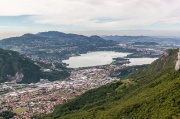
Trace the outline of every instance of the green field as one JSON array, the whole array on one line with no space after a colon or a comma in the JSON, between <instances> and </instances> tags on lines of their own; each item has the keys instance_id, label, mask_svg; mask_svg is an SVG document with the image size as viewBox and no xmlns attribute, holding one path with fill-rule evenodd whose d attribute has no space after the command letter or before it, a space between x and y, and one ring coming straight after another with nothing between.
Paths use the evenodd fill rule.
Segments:
<instances>
[{"instance_id":1,"label":"green field","mask_svg":"<svg viewBox=\"0 0 180 119\"><path fill-rule=\"evenodd\" d=\"M21 114L23 112L27 110L27 108L25 107L21 107L23 108L18 108L12 111L17 114Z\"/></svg>"}]
</instances>

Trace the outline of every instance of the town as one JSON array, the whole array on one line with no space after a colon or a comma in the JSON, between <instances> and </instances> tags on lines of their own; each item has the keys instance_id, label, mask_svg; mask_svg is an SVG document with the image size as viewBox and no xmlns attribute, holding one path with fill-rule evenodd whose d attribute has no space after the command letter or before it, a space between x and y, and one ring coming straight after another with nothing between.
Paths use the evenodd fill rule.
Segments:
<instances>
[{"instance_id":1,"label":"town","mask_svg":"<svg viewBox=\"0 0 180 119\"><path fill-rule=\"evenodd\" d=\"M77 70L72 71L71 76L67 79L64 81L57 81L51 82L46 79L41 79L41 81L37 83L33 84L19 84L11 83L7 82L0 85L0 93L7 92L9 93L2 94L0 98L0 112L7 111L11 111L17 114L17 115L12 118L17 119L26 118L26 119L30 118L36 114L47 114L52 112L56 106L65 102L77 96L82 94L87 91L91 89L97 88L103 85L116 81L120 80L116 78L109 77L110 72L113 68L114 67L108 68L106 69L107 66L100 66L97 68L89 68ZM119 66L119 68L123 68L125 66Z\"/></svg>"}]
</instances>

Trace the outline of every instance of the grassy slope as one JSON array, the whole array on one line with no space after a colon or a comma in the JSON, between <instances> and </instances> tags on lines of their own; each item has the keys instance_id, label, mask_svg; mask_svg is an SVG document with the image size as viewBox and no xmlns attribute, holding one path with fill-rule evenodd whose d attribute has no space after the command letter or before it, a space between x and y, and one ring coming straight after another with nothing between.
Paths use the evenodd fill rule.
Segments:
<instances>
[{"instance_id":1,"label":"grassy slope","mask_svg":"<svg viewBox=\"0 0 180 119\"><path fill-rule=\"evenodd\" d=\"M115 119L119 118L126 119L133 119L131 118L140 119L150 119L180 118L180 71L175 71L174 68L178 50L168 50L160 59L156 61L145 69L130 76L133 80L125 82L119 82L106 85L99 88L88 91L84 94L82 96L78 97L71 101L62 105L58 106L53 113L41 118L47 118L72 119L85 119L83 118L92 119Z\"/></svg>"}]
</instances>

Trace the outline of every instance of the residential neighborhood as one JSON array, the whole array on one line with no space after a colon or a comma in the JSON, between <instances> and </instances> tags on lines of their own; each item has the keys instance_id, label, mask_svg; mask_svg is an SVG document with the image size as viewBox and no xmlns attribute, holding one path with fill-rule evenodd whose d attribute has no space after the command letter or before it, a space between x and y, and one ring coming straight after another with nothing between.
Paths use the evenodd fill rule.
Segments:
<instances>
[{"instance_id":1,"label":"residential neighborhood","mask_svg":"<svg viewBox=\"0 0 180 119\"><path fill-rule=\"evenodd\" d=\"M51 82L46 79L41 79L41 81L37 83L33 84L22 84L8 83L8 82L1 84L0 89L1 93L4 91L8 91L9 89L9 92L1 95L0 100L0 112L7 111L12 111L17 114L17 115L12 118L17 119L25 118L27 119L32 117L33 115L38 114L47 114L52 112L56 106L73 98L91 89L97 88L103 85L116 81L120 79L108 77L112 68L105 69L95 68L87 68L89 69L85 69L77 70L73 71L70 77L64 81L57 81ZM16 88L19 87L20 89Z\"/></svg>"}]
</instances>

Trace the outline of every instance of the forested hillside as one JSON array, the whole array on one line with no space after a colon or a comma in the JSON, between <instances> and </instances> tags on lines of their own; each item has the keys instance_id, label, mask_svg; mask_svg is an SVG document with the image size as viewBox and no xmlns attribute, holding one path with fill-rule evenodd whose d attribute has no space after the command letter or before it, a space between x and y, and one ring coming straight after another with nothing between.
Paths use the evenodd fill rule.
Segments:
<instances>
[{"instance_id":1,"label":"forested hillside","mask_svg":"<svg viewBox=\"0 0 180 119\"><path fill-rule=\"evenodd\" d=\"M69 74L69 73L63 70L61 71L53 70L50 72L43 72L41 69L41 68L46 66L44 63L43 67L41 62L41 65L36 63L23 55L20 54L16 52L12 51L4 50L0 49L0 82L4 82L11 81L22 83L34 83L39 81L41 77L42 78L46 78L50 80L54 80L63 79L70 75ZM51 66L47 66L47 68L49 67Z\"/></svg>"},{"instance_id":2,"label":"forested hillside","mask_svg":"<svg viewBox=\"0 0 180 119\"><path fill-rule=\"evenodd\" d=\"M47 115L35 116L35 118L41 118L52 119L56 118L61 119L86 119L84 118L91 119L133 119L131 118L140 119L176 119L180 118L180 71L176 71L174 67L177 59L177 54L178 50L177 49L173 50L167 50L161 57L146 68L139 71L132 75L128 77L128 79L106 85L99 88L88 91L82 95L64 104L57 107L52 114Z\"/></svg>"},{"instance_id":3,"label":"forested hillside","mask_svg":"<svg viewBox=\"0 0 180 119\"><path fill-rule=\"evenodd\" d=\"M19 54L19 53L13 51L9 51L0 49L0 82L10 81L14 81L28 83L35 82L39 81L42 74L39 67L36 65L29 59L24 56Z\"/></svg>"}]
</instances>

